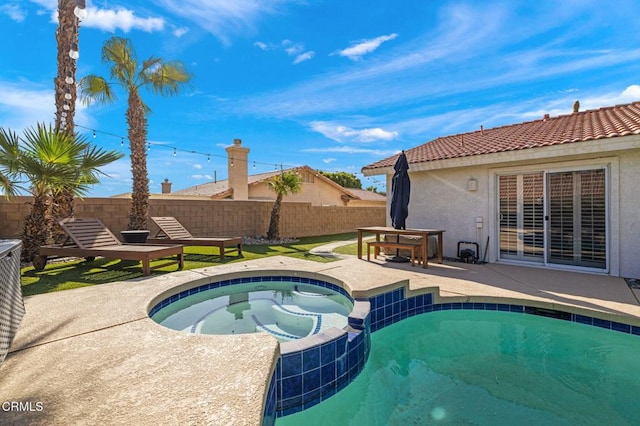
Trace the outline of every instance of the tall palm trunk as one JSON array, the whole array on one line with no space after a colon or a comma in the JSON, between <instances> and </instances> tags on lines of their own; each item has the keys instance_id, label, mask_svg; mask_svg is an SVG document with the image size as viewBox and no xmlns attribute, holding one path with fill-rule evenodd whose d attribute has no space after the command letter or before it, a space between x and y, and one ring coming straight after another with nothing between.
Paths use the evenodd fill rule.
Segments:
<instances>
[{"instance_id":1,"label":"tall palm trunk","mask_svg":"<svg viewBox=\"0 0 640 426\"><path fill-rule=\"evenodd\" d=\"M79 22L74 13L77 1L65 0L58 0L58 27L56 32L57 50L57 60L58 74L54 79L56 112L55 119L55 131L62 130L69 135L73 135L75 131L75 124L74 120L77 95L75 82L77 65L75 60L68 55L72 47L77 49L79 42ZM66 234L56 222L60 219L73 216L74 202L73 187L67 187L55 194L51 206L51 213L53 217L50 238L57 241ZM66 94L70 94L70 99L65 98Z\"/></svg>"},{"instance_id":2,"label":"tall palm trunk","mask_svg":"<svg viewBox=\"0 0 640 426\"><path fill-rule=\"evenodd\" d=\"M68 134L72 135L74 131L74 123L76 96L76 86L75 82L76 70L76 61L68 55L72 47L77 49L78 43L78 21L73 12L77 2L70 0L58 0L58 27L56 32L57 50L57 63L58 71L57 75L54 79L56 112L55 119L55 126L56 130L64 129ZM70 83L66 82L67 76L74 80ZM64 99L67 92L71 97L71 99ZM69 109L65 110L65 104ZM66 117L62 116L66 112Z\"/></svg>"},{"instance_id":3,"label":"tall palm trunk","mask_svg":"<svg viewBox=\"0 0 640 426\"><path fill-rule=\"evenodd\" d=\"M132 190L132 203L129 218L128 230L134 230L147 229L147 224L149 200L149 181L147 173L147 161L145 149L146 149L147 123L144 106L138 92L137 88L133 88L129 90L128 107L126 115L128 126L128 137L130 142L132 179L133 177Z\"/></svg>"},{"instance_id":4,"label":"tall palm trunk","mask_svg":"<svg viewBox=\"0 0 640 426\"><path fill-rule=\"evenodd\" d=\"M279 237L279 231L280 211L283 195L280 193L278 193L271 214L270 223L267 235L267 239L275 239Z\"/></svg>"},{"instance_id":5,"label":"tall palm trunk","mask_svg":"<svg viewBox=\"0 0 640 426\"><path fill-rule=\"evenodd\" d=\"M32 261L37 254L40 246L47 243L50 235L49 196L45 194L35 194L31 211L26 217L21 238L23 242L22 257L22 261Z\"/></svg>"}]
</instances>

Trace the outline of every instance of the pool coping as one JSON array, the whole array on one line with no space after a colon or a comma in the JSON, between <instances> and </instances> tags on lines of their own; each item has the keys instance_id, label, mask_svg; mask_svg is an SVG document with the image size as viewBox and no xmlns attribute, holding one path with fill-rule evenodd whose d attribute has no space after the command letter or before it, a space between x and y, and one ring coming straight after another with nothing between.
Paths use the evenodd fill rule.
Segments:
<instances>
[{"instance_id":1,"label":"pool coping","mask_svg":"<svg viewBox=\"0 0 640 426\"><path fill-rule=\"evenodd\" d=\"M263 274L265 269L277 271L295 270L302 274L321 274L345 285L355 299L376 295L404 285L407 295L434 292L433 303L505 303L557 310L640 326L640 307L633 292L621 278L503 265L474 265L447 263L419 271L402 264L391 265L348 258L327 264L282 257L264 259L159 275L140 279L29 297L25 299L26 314L6 361L1 365L0 402L17 401L45 402L43 411L2 412L3 417L20 424L67 424L81 421L87 424L104 424L105 420L146 425L156 424L159 417L171 422L260 425L266 394L280 351L277 341L268 335L218 336L183 335L155 324L146 314L149 308L164 292L189 287L231 274Z\"/></svg>"}]
</instances>

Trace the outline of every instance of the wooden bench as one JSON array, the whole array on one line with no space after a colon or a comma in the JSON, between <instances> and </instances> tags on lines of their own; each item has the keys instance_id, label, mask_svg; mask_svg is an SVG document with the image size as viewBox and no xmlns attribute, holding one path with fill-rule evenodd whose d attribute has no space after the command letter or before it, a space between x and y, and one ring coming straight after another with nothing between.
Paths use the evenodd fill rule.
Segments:
<instances>
[{"instance_id":1,"label":"wooden bench","mask_svg":"<svg viewBox=\"0 0 640 426\"><path fill-rule=\"evenodd\" d=\"M394 249L405 249L410 250L411 254L410 258L411 260L411 267L415 266L416 250L420 251L421 244L400 243L396 243L381 241L374 241L372 242L367 242L367 260L370 261L370 249L373 245L374 249L374 258L377 259L381 247L385 248Z\"/></svg>"}]
</instances>

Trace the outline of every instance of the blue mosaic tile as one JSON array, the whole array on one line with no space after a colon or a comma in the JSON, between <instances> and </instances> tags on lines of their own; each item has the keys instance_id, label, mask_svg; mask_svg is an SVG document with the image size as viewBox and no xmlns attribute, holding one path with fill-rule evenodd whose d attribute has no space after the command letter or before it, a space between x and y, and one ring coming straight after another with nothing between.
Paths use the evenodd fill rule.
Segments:
<instances>
[{"instance_id":1,"label":"blue mosaic tile","mask_svg":"<svg viewBox=\"0 0 640 426\"><path fill-rule=\"evenodd\" d=\"M335 362L336 354L336 341L332 341L321 345L320 350L320 361L322 365L326 364L330 362Z\"/></svg>"},{"instance_id":2,"label":"blue mosaic tile","mask_svg":"<svg viewBox=\"0 0 640 426\"><path fill-rule=\"evenodd\" d=\"M322 394L321 398L323 401L335 395L337 391L336 387L336 383L334 382L331 387L324 389Z\"/></svg>"},{"instance_id":3,"label":"blue mosaic tile","mask_svg":"<svg viewBox=\"0 0 640 426\"><path fill-rule=\"evenodd\" d=\"M601 319L597 318L593 318L593 325L599 327L609 329L611 329L611 321Z\"/></svg>"},{"instance_id":4,"label":"blue mosaic tile","mask_svg":"<svg viewBox=\"0 0 640 426\"><path fill-rule=\"evenodd\" d=\"M327 384L334 383L336 378L336 365L335 361L324 365L320 366L321 374L321 385L326 386Z\"/></svg>"},{"instance_id":5,"label":"blue mosaic tile","mask_svg":"<svg viewBox=\"0 0 640 426\"><path fill-rule=\"evenodd\" d=\"M303 350L302 357L303 372L318 368L320 367L320 348L321 347L317 346L304 351Z\"/></svg>"},{"instance_id":6,"label":"blue mosaic tile","mask_svg":"<svg viewBox=\"0 0 640 426\"><path fill-rule=\"evenodd\" d=\"M283 378L302 374L302 356L301 352L293 352L295 353L287 354L282 356L282 376Z\"/></svg>"},{"instance_id":7,"label":"blue mosaic tile","mask_svg":"<svg viewBox=\"0 0 640 426\"><path fill-rule=\"evenodd\" d=\"M319 397L319 395L321 384L321 372L320 368L308 371L303 375L303 386L302 391L306 394L313 391L317 391Z\"/></svg>"},{"instance_id":8,"label":"blue mosaic tile","mask_svg":"<svg viewBox=\"0 0 640 426\"><path fill-rule=\"evenodd\" d=\"M389 305L393 303L393 293L391 292L387 292L389 293L385 293L384 302L385 305Z\"/></svg>"},{"instance_id":9,"label":"blue mosaic tile","mask_svg":"<svg viewBox=\"0 0 640 426\"><path fill-rule=\"evenodd\" d=\"M630 333L631 331L631 327L629 324L625 324L616 322L611 322L611 329L620 332L626 333Z\"/></svg>"},{"instance_id":10,"label":"blue mosaic tile","mask_svg":"<svg viewBox=\"0 0 640 426\"><path fill-rule=\"evenodd\" d=\"M301 398L303 388L302 387L302 375L295 375L297 376L285 377L282 378L282 399L284 400L297 397Z\"/></svg>"},{"instance_id":11,"label":"blue mosaic tile","mask_svg":"<svg viewBox=\"0 0 640 426\"><path fill-rule=\"evenodd\" d=\"M575 314L574 317L574 321L578 323L590 325L593 325L593 318L588 316L578 315L580 314Z\"/></svg>"}]
</instances>

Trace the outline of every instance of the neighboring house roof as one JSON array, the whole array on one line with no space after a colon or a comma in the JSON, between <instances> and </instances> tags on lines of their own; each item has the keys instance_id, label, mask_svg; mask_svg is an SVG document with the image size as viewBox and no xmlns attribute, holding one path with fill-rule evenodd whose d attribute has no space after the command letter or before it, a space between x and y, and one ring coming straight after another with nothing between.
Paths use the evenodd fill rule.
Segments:
<instances>
[{"instance_id":1,"label":"neighboring house roof","mask_svg":"<svg viewBox=\"0 0 640 426\"><path fill-rule=\"evenodd\" d=\"M230 196L233 193L229 187L229 180L219 180L214 182L208 182L203 184L199 184L188 188L173 191L168 195L197 195L218 198ZM264 173L248 176L248 184L250 185L263 182L281 172L279 171L273 171Z\"/></svg>"},{"instance_id":2,"label":"neighboring house roof","mask_svg":"<svg viewBox=\"0 0 640 426\"><path fill-rule=\"evenodd\" d=\"M229 197L232 195L232 189L229 189L229 180L222 180L214 182L210 182L179 190L174 191L169 194L164 194L170 196L205 196L217 199ZM311 168L307 166L303 166L282 170L285 171L305 171L314 174L316 178L335 188L342 193L342 198L349 199L375 201L385 201L387 197L364 190L358 190L350 188L345 188ZM282 172L279 170L248 176L248 186L260 184L277 175Z\"/></svg>"},{"instance_id":3,"label":"neighboring house roof","mask_svg":"<svg viewBox=\"0 0 640 426\"><path fill-rule=\"evenodd\" d=\"M441 137L411 149L405 151L409 164L419 163L503 152L520 150L609 138L640 134L640 102L591 110L553 117L546 116L538 120L488 129L482 129L472 132ZM361 170L372 172L376 169L391 167L395 164L399 154L393 156L366 166Z\"/></svg>"},{"instance_id":4,"label":"neighboring house roof","mask_svg":"<svg viewBox=\"0 0 640 426\"><path fill-rule=\"evenodd\" d=\"M363 189L348 188L349 193L350 192L359 199L365 201L377 201L386 202L386 196L375 192Z\"/></svg>"}]
</instances>

